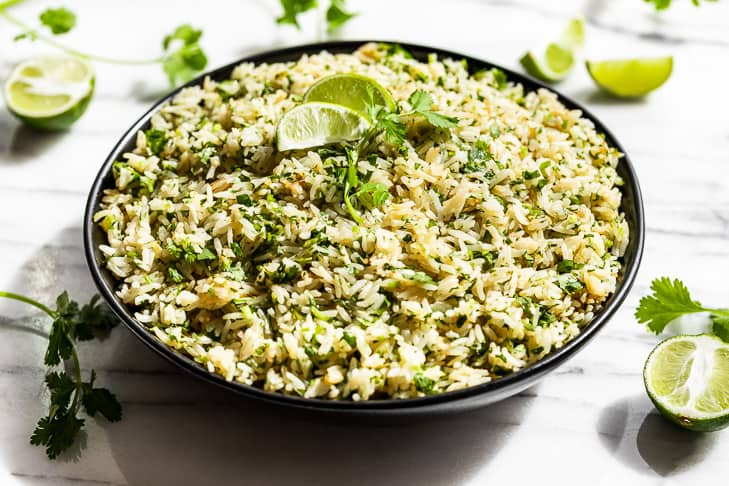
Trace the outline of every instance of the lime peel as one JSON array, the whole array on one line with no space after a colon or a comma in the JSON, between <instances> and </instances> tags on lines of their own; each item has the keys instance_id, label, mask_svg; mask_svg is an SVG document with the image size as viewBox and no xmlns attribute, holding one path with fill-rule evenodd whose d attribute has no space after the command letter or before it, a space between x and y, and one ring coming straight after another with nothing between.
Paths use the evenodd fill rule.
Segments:
<instances>
[{"instance_id":1,"label":"lime peel","mask_svg":"<svg viewBox=\"0 0 729 486\"><path fill-rule=\"evenodd\" d=\"M92 97L94 88L94 74L91 65L87 62L78 58L67 56L41 56L24 61L15 68L4 84L3 93L9 110L24 123L32 127L43 130L61 130L66 129L82 116Z\"/></svg>"},{"instance_id":2,"label":"lime peel","mask_svg":"<svg viewBox=\"0 0 729 486\"><path fill-rule=\"evenodd\" d=\"M389 91L382 86L376 81L366 76L352 73L341 73L324 77L315 82L307 91L304 96L303 102L326 102L346 107L356 111L367 118L367 107L372 104L385 106L390 111L396 111L397 105Z\"/></svg>"},{"instance_id":3,"label":"lime peel","mask_svg":"<svg viewBox=\"0 0 729 486\"><path fill-rule=\"evenodd\" d=\"M520 60L523 67L530 75L547 82L557 82L563 80L567 76L574 66L575 53L582 49L584 42L584 18L576 17L569 21L556 41L548 43L542 52L531 50L524 54Z\"/></svg>"},{"instance_id":4,"label":"lime peel","mask_svg":"<svg viewBox=\"0 0 729 486\"><path fill-rule=\"evenodd\" d=\"M673 70L673 56L668 57L625 59L618 59L599 61L586 61L586 66L590 75L597 85L609 94L623 98L635 98L644 96L661 86L670 78Z\"/></svg>"},{"instance_id":5,"label":"lime peel","mask_svg":"<svg viewBox=\"0 0 729 486\"><path fill-rule=\"evenodd\" d=\"M713 431L729 426L729 364L729 344L712 335L680 335L668 339L660 343L650 354L644 367L644 383L649 396L661 413L668 419L682 427L697 431Z\"/></svg>"}]
</instances>

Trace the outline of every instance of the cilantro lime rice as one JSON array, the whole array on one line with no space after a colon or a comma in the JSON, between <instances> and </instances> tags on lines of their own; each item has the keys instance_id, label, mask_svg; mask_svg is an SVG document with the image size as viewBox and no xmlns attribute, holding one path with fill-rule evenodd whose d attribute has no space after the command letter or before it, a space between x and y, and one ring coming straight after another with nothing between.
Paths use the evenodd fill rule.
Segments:
<instances>
[{"instance_id":1,"label":"cilantro lime rice","mask_svg":"<svg viewBox=\"0 0 729 486\"><path fill-rule=\"evenodd\" d=\"M100 247L106 268L117 278L117 294L158 339L223 377L270 391L310 398L359 400L414 397L460 389L497 379L539 360L580 333L614 290L629 236L627 223L620 209L622 183L615 169L621 156L580 112L567 110L548 90L527 93L495 70L470 75L463 62L433 56L419 63L401 50L369 43L352 54L302 56L297 62L237 66L229 80L185 88L153 116L150 129L138 133L136 148L114 164L115 188L106 190L94 222L105 230L108 241ZM370 77L386 88L406 113L412 93L421 89L432 97L432 110L458 121L453 128L432 127L421 117L403 117L407 133L400 144L379 135L370 153L355 164L356 177L377 190L353 200L351 210L344 202L347 156L342 144L284 152L276 151L275 129L282 114L301 104L303 95L316 80L335 73L355 73Z\"/></svg>"}]
</instances>

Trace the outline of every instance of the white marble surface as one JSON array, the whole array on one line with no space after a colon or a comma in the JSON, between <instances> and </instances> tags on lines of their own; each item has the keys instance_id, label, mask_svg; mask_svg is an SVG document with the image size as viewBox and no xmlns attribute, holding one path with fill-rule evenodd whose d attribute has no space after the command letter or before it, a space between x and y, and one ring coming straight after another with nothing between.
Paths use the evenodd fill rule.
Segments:
<instances>
[{"instance_id":1,"label":"white marble surface","mask_svg":"<svg viewBox=\"0 0 729 486\"><path fill-rule=\"evenodd\" d=\"M623 308L589 347L539 385L511 399L467 415L422 422L368 427L293 419L210 388L166 364L121 327L105 342L81 346L82 365L98 369L100 381L116 392L124 404L125 419L113 425L90 420L82 457L49 462L40 449L28 445L28 435L46 407L41 361L48 320L31 308L0 301L0 484L47 485L243 485L294 484L339 485L442 485L527 483L570 485L726 485L729 432L698 436L672 427L657 416L643 390L641 371L646 355L659 339L646 333L631 315L651 279L662 274L681 276L702 300L726 307L729 266L729 89L729 0L695 9L688 0L673 0L677 7L658 17L640 0L489 1L387 0L350 0L361 15L340 34L344 38L384 38L424 43L460 51L516 68L520 53L556 32L567 18L581 11L588 20L586 55L590 58L674 54L676 71L668 84L644 101L616 103L597 93L582 66L559 89L585 103L614 131L633 159L644 190L648 229L644 261L636 285ZM99 165L123 131L167 88L158 67L131 68L97 65L97 94L88 112L68 134L39 135L19 126L4 110L0 110L0 288L28 294L49 302L64 288L81 299L95 292L81 252L82 211L87 192ZM102 54L136 57L155 56L163 33L185 20L205 28L204 42L214 67L256 51L315 40L315 20L309 15L302 32L273 26L278 9L273 0L142 1L106 2L68 1L79 15L79 27L64 40ZM4 77L15 62L46 47L11 43L15 30L0 22L0 75ZM31 1L14 11L29 20L47 3Z\"/></svg>"}]
</instances>

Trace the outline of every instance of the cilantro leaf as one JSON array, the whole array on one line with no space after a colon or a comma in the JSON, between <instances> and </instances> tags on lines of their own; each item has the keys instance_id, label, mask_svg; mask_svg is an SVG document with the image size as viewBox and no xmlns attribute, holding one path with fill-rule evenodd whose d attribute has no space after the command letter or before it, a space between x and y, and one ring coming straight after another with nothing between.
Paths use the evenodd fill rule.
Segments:
<instances>
[{"instance_id":1,"label":"cilantro leaf","mask_svg":"<svg viewBox=\"0 0 729 486\"><path fill-rule=\"evenodd\" d=\"M118 322L115 316L109 307L104 303L99 301L99 295L95 295L89 302L81 308L71 321L72 325L72 337L80 341L90 340L99 335L110 331Z\"/></svg>"},{"instance_id":2,"label":"cilantro leaf","mask_svg":"<svg viewBox=\"0 0 729 486\"><path fill-rule=\"evenodd\" d=\"M46 375L45 382L51 394L51 402L62 409L67 409L71 396L76 388L75 382L64 372L51 372Z\"/></svg>"},{"instance_id":3,"label":"cilantro leaf","mask_svg":"<svg viewBox=\"0 0 729 486\"><path fill-rule=\"evenodd\" d=\"M387 113L380 116L376 123L376 129L381 130L383 134L383 138L386 143L399 147L403 145L407 137L407 130L399 115L394 113Z\"/></svg>"},{"instance_id":4,"label":"cilantro leaf","mask_svg":"<svg viewBox=\"0 0 729 486\"><path fill-rule=\"evenodd\" d=\"M282 15L275 20L279 24L288 24L296 26L300 30L300 26L298 22L298 15L305 12L313 9L317 7L317 0L280 0L280 3L284 11Z\"/></svg>"},{"instance_id":5,"label":"cilantro leaf","mask_svg":"<svg viewBox=\"0 0 729 486\"><path fill-rule=\"evenodd\" d=\"M170 84L174 86L191 80L207 66L208 58L198 43L203 31L194 28L187 24L183 24L177 28L163 39L162 45L165 52L165 56L162 62L163 71L167 74Z\"/></svg>"},{"instance_id":6,"label":"cilantro leaf","mask_svg":"<svg viewBox=\"0 0 729 486\"><path fill-rule=\"evenodd\" d=\"M63 7L58 8L49 8L42 12L39 17L40 21L44 26L48 27L53 34L56 35L67 33L73 29L76 23L76 15L71 11Z\"/></svg>"},{"instance_id":7,"label":"cilantro leaf","mask_svg":"<svg viewBox=\"0 0 729 486\"><path fill-rule=\"evenodd\" d=\"M190 45L198 42L202 35L202 30L194 28L188 24L184 24L177 27L172 33L165 36L163 40L163 49L168 50L172 42L176 40L182 41L183 45Z\"/></svg>"},{"instance_id":8,"label":"cilantro leaf","mask_svg":"<svg viewBox=\"0 0 729 486\"><path fill-rule=\"evenodd\" d=\"M76 417L75 414L55 409L52 405L51 413L47 416L40 419L31 437L30 442L32 445L45 446L47 455L50 459L54 459L73 444L77 435L84 424L84 420Z\"/></svg>"},{"instance_id":9,"label":"cilantro leaf","mask_svg":"<svg viewBox=\"0 0 729 486\"><path fill-rule=\"evenodd\" d=\"M388 188L384 184L368 182L369 183L362 184L357 191L352 195L358 200L360 204L368 209L371 209L379 207L389 199L390 195Z\"/></svg>"},{"instance_id":10,"label":"cilantro leaf","mask_svg":"<svg viewBox=\"0 0 729 486\"><path fill-rule=\"evenodd\" d=\"M166 142L166 136L164 130L154 129L150 129L145 131L146 143L152 154L157 155L162 151Z\"/></svg>"},{"instance_id":11,"label":"cilantro leaf","mask_svg":"<svg viewBox=\"0 0 729 486\"><path fill-rule=\"evenodd\" d=\"M452 128L458 125L458 118L448 116L432 111L433 99L430 94L423 90L415 90L410 96L408 101L412 108L412 113L423 116L427 120L429 124L437 128Z\"/></svg>"},{"instance_id":12,"label":"cilantro leaf","mask_svg":"<svg viewBox=\"0 0 729 486\"><path fill-rule=\"evenodd\" d=\"M82 384L82 398L81 402L87 414L92 417L98 412L111 422L121 421L122 413L121 405L113 394L107 388L97 388L93 387L96 376L92 369L90 380Z\"/></svg>"},{"instance_id":13,"label":"cilantro leaf","mask_svg":"<svg viewBox=\"0 0 729 486\"><path fill-rule=\"evenodd\" d=\"M713 323L712 328L713 335L714 334L725 342L729 343L729 309L723 309L723 314L712 313L710 316Z\"/></svg>"},{"instance_id":14,"label":"cilantro leaf","mask_svg":"<svg viewBox=\"0 0 729 486\"><path fill-rule=\"evenodd\" d=\"M420 373L418 373L414 376L413 381L417 390L428 395L433 394L434 392L435 381L432 379Z\"/></svg>"},{"instance_id":15,"label":"cilantro leaf","mask_svg":"<svg viewBox=\"0 0 729 486\"><path fill-rule=\"evenodd\" d=\"M411 106L413 111L420 112L430 110L433 104L433 99L431 95L427 92L423 90L417 90L412 93L408 99L408 102Z\"/></svg>"},{"instance_id":16,"label":"cilantro leaf","mask_svg":"<svg viewBox=\"0 0 729 486\"><path fill-rule=\"evenodd\" d=\"M326 11L327 31L330 33L342 27L347 22L358 14L346 11L346 0L331 0L330 5Z\"/></svg>"},{"instance_id":17,"label":"cilantro leaf","mask_svg":"<svg viewBox=\"0 0 729 486\"><path fill-rule=\"evenodd\" d=\"M67 332L67 321L60 317L53 322L49 336L49 342L44 359L44 363L49 366L53 366L57 365L63 360L69 359L73 351L73 344Z\"/></svg>"},{"instance_id":18,"label":"cilantro leaf","mask_svg":"<svg viewBox=\"0 0 729 486\"><path fill-rule=\"evenodd\" d=\"M636 319L641 323L646 323L649 330L657 334L663 331L668 323L684 315L692 313L703 312L707 310L699 302L692 300L689 292L685 285L678 279L671 280L668 276L653 280L651 285L652 295L645 296L640 300L639 305L635 312Z\"/></svg>"},{"instance_id":19,"label":"cilantro leaf","mask_svg":"<svg viewBox=\"0 0 729 486\"><path fill-rule=\"evenodd\" d=\"M437 128L452 128L458 126L458 119L454 117L447 116L436 112L428 111L420 112L431 125Z\"/></svg>"},{"instance_id":20,"label":"cilantro leaf","mask_svg":"<svg viewBox=\"0 0 729 486\"><path fill-rule=\"evenodd\" d=\"M573 274L570 273L561 275L558 279L558 285L564 292L568 294L572 294L583 289L584 287L583 283Z\"/></svg>"},{"instance_id":21,"label":"cilantro leaf","mask_svg":"<svg viewBox=\"0 0 729 486\"><path fill-rule=\"evenodd\" d=\"M411 276L404 276L404 278L420 283L431 285L437 285L437 283L426 273L422 271L417 271Z\"/></svg>"},{"instance_id":22,"label":"cilantro leaf","mask_svg":"<svg viewBox=\"0 0 729 486\"><path fill-rule=\"evenodd\" d=\"M672 4L672 0L643 0L648 3L653 4L656 10L664 10L669 8ZM700 6L700 0L691 0L694 6ZM707 1L714 2L718 0L704 0Z\"/></svg>"}]
</instances>

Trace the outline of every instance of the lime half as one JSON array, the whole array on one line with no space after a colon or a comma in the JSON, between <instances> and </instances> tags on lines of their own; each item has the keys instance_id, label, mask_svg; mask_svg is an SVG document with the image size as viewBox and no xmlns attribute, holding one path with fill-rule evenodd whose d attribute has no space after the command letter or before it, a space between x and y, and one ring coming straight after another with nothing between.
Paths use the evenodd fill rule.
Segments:
<instances>
[{"instance_id":1,"label":"lime half","mask_svg":"<svg viewBox=\"0 0 729 486\"><path fill-rule=\"evenodd\" d=\"M395 111L397 105L388 90L371 78L356 74L335 74L321 79L311 86L304 96L304 102L325 102L339 105L349 108L367 116L367 107L371 96L375 104L384 106L390 111Z\"/></svg>"},{"instance_id":2,"label":"lime half","mask_svg":"<svg viewBox=\"0 0 729 486\"><path fill-rule=\"evenodd\" d=\"M668 57L655 58L631 59L624 60L586 61L588 71L596 84L609 93L615 96L624 98L641 97L658 88L668 80L672 72L673 66L673 57Z\"/></svg>"},{"instance_id":3,"label":"lime half","mask_svg":"<svg viewBox=\"0 0 729 486\"><path fill-rule=\"evenodd\" d=\"M358 112L346 107L329 103L317 102L310 102L298 106L283 115L277 127L277 146L279 151L310 148L335 143L354 140L360 138L369 126L369 122Z\"/></svg>"},{"instance_id":4,"label":"lime half","mask_svg":"<svg viewBox=\"0 0 729 486\"><path fill-rule=\"evenodd\" d=\"M650 354L644 367L644 380L647 392L658 409L665 417L684 428L696 431L713 431L721 429L729 425L729 344L712 335L682 335L667 339L659 344Z\"/></svg>"},{"instance_id":5,"label":"lime half","mask_svg":"<svg viewBox=\"0 0 729 486\"><path fill-rule=\"evenodd\" d=\"M547 82L555 82L563 80L569 73L574 65L575 53L581 49L584 44L584 20L580 16L569 21L558 39L547 44L542 52L534 51L527 52L520 60L525 70L531 75Z\"/></svg>"},{"instance_id":6,"label":"lime half","mask_svg":"<svg viewBox=\"0 0 729 486\"><path fill-rule=\"evenodd\" d=\"M4 96L9 109L14 115L26 124L37 129L50 131L67 129L84 113L93 94L94 84L94 74L90 63L75 57L58 56L54 57L38 57L27 60L18 65L4 84Z\"/></svg>"}]
</instances>

